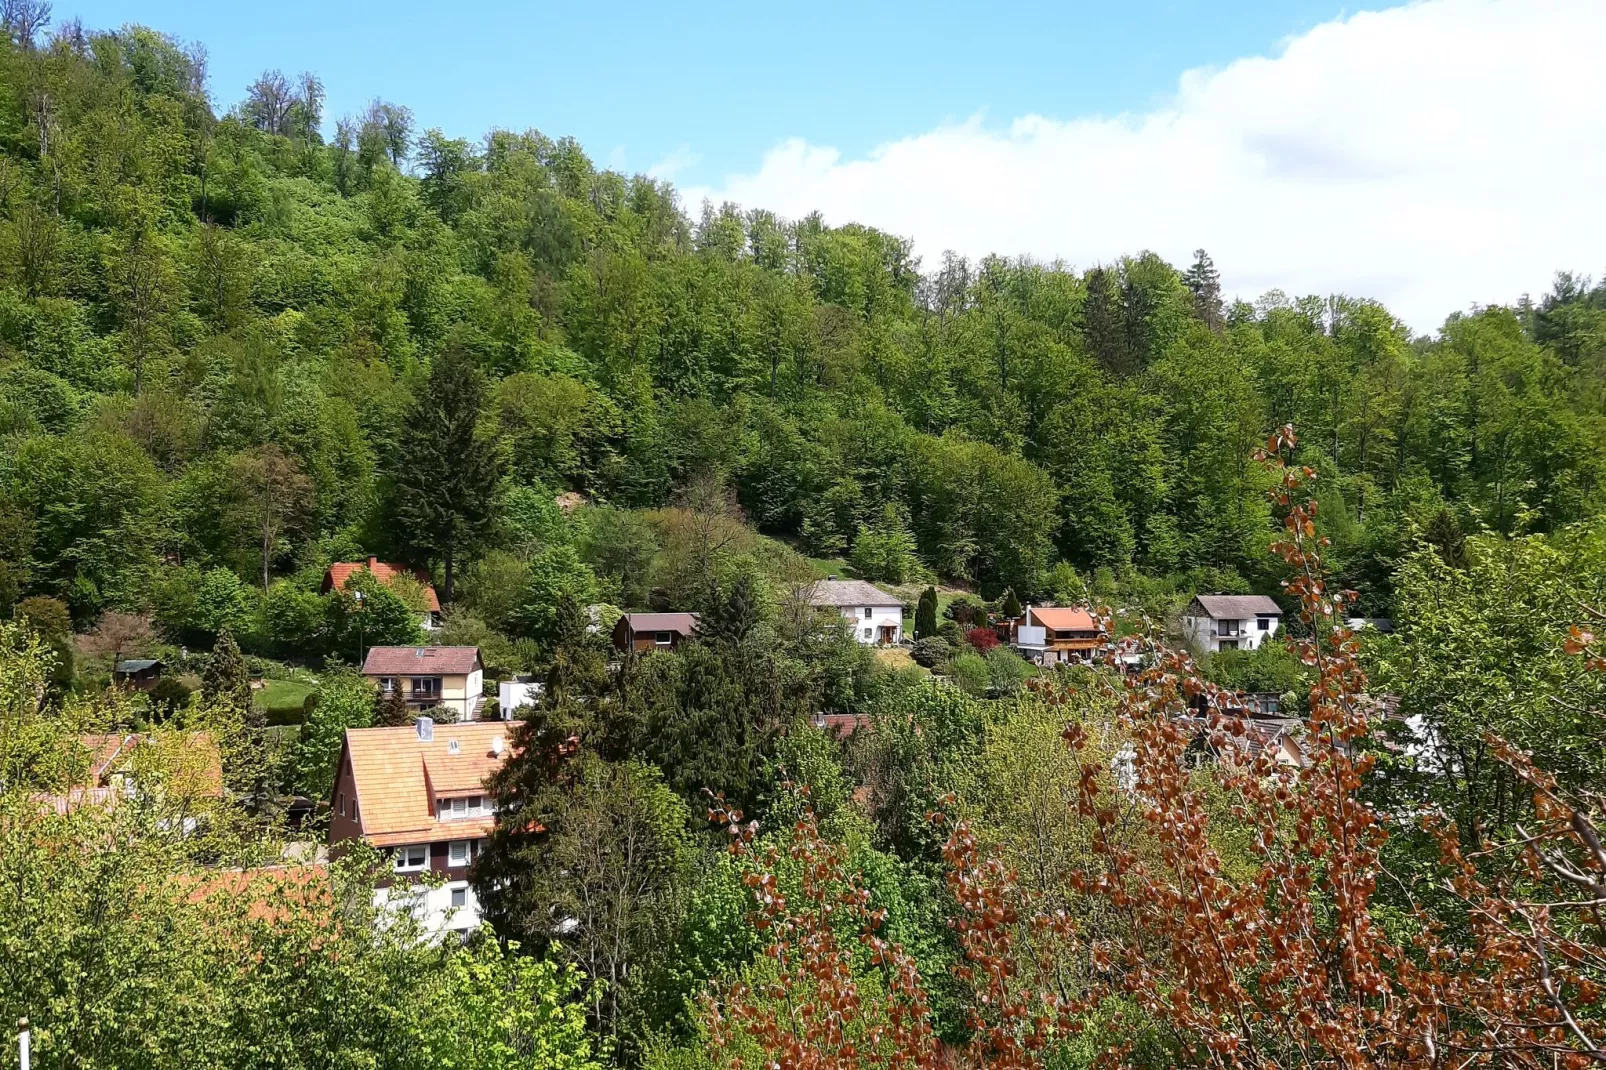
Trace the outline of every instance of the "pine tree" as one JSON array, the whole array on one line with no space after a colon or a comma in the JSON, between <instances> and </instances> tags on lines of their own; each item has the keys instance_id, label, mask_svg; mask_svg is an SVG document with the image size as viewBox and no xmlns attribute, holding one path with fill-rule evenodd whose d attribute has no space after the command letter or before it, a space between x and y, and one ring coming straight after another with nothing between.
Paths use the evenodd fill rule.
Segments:
<instances>
[{"instance_id":1,"label":"pine tree","mask_svg":"<svg viewBox=\"0 0 1606 1070\"><path fill-rule=\"evenodd\" d=\"M468 355L453 346L433 360L428 384L411 406L392 462L390 512L409 548L419 556L441 560L444 569L443 602L452 602L457 561L474 551L491 533L495 492L502 470L494 442L476 433L485 394L484 376Z\"/></svg>"},{"instance_id":2,"label":"pine tree","mask_svg":"<svg viewBox=\"0 0 1606 1070\"><path fill-rule=\"evenodd\" d=\"M1007 588L1001 607L1001 616L1006 619L1015 619L1020 617L1022 613L1022 604L1012 588Z\"/></svg>"},{"instance_id":3,"label":"pine tree","mask_svg":"<svg viewBox=\"0 0 1606 1070\"><path fill-rule=\"evenodd\" d=\"M937 617L938 597L934 587L928 586L920 596L915 615L915 635L917 639L932 636L937 633Z\"/></svg>"},{"instance_id":4,"label":"pine tree","mask_svg":"<svg viewBox=\"0 0 1606 1070\"><path fill-rule=\"evenodd\" d=\"M250 682L250 674L240 650L230 631L226 627L220 632L202 678L203 695L208 702L224 702L232 706L250 723L255 723L257 716L253 710Z\"/></svg>"},{"instance_id":5,"label":"pine tree","mask_svg":"<svg viewBox=\"0 0 1606 1070\"><path fill-rule=\"evenodd\" d=\"M735 643L739 643L749 635L757 624L759 619L758 594L749 575L744 572L737 575L729 590L721 600L717 612L702 622L701 634L708 638Z\"/></svg>"},{"instance_id":6,"label":"pine tree","mask_svg":"<svg viewBox=\"0 0 1606 1070\"><path fill-rule=\"evenodd\" d=\"M1083 309L1082 326L1084 338L1092 355L1105 370L1118 374L1130 374L1137 370L1128 344L1116 273L1106 268L1093 268L1085 276L1086 296Z\"/></svg>"},{"instance_id":7,"label":"pine tree","mask_svg":"<svg viewBox=\"0 0 1606 1070\"><path fill-rule=\"evenodd\" d=\"M416 722L417 716L408 706L399 688L394 688L387 694L381 693L376 695L373 719L374 726L385 727L401 727Z\"/></svg>"},{"instance_id":8,"label":"pine tree","mask_svg":"<svg viewBox=\"0 0 1606 1070\"><path fill-rule=\"evenodd\" d=\"M1195 316L1213 331L1220 331L1225 323L1224 305L1222 300L1219 274L1207 252L1203 248L1196 250L1194 263L1184 275L1183 280L1193 296Z\"/></svg>"}]
</instances>

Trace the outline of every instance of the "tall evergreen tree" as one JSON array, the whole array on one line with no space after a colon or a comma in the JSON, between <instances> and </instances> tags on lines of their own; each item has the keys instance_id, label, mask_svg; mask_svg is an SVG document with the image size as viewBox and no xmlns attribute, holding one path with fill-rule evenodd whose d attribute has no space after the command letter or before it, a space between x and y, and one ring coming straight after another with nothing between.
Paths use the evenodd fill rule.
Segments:
<instances>
[{"instance_id":1,"label":"tall evergreen tree","mask_svg":"<svg viewBox=\"0 0 1606 1070\"><path fill-rule=\"evenodd\" d=\"M428 384L409 409L392 461L390 511L408 548L418 555L440 560L444 569L443 601L452 602L458 562L482 544L491 532L495 491L501 475L501 463L494 442L478 433L477 426L485 395L484 376L465 351L451 346L433 361Z\"/></svg>"},{"instance_id":2,"label":"tall evergreen tree","mask_svg":"<svg viewBox=\"0 0 1606 1070\"><path fill-rule=\"evenodd\" d=\"M1092 268L1085 277L1086 294L1082 315L1082 331L1089 350L1098 363L1108 371L1120 374L1127 374L1136 370L1127 343L1117 277L1110 269Z\"/></svg>"},{"instance_id":3,"label":"tall evergreen tree","mask_svg":"<svg viewBox=\"0 0 1606 1070\"><path fill-rule=\"evenodd\" d=\"M1020 617L1022 613L1022 604L1012 588L1007 588L1001 606L1001 616L1007 619L1014 619Z\"/></svg>"},{"instance_id":4,"label":"tall evergreen tree","mask_svg":"<svg viewBox=\"0 0 1606 1070\"><path fill-rule=\"evenodd\" d=\"M915 635L917 639L935 635L937 631L937 614L938 598L934 587L929 586L921 593L917 606L915 617Z\"/></svg>"},{"instance_id":5,"label":"tall evergreen tree","mask_svg":"<svg viewBox=\"0 0 1606 1070\"><path fill-rule=\"evenodd\" d=\"M237 643L226 626L220 633L202 676L202 688L205 699L210 702L224 701L231 705L250 722L253 718L253 707L250 684L250 674Z\"/></svg>"},{"instance_id":6,"label":"tall evergreen tree","mask_svg":"<svg viewBox=\"0 0 1606 1070\"><path fill-rule=\"evenodd\" d=\"M1203 248L1196 250L1194 263L1182 277L1193 297L1194 316L1214 331L1221 330L1225 322L1224 306L1222 301L1219 274L1207 252Z\"/></svg>"}]
</instances>

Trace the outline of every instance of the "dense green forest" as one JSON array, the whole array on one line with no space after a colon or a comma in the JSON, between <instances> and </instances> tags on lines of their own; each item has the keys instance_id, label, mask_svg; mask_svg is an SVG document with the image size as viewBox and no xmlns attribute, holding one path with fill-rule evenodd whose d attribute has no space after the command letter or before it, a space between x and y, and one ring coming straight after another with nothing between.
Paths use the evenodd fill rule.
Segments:
<instances>
[{"instance_id":1,"label":"dense green forest","mask_svg":"<svg viewBox=\"0 0 1606 1070\"><path fill-rule=\"evenodd\" d=\"M173 631L213 633L218 617L261 609L216 569L262 589L278 618L295 616L294 598L329 560L375 552L461 572L492 550L516 549L531 498L569 489L615 507L661 507L709 473L727 481L751 522L825 558L851 551L860 531L906 527L924 568L995 597L1006 585L1025 597L1055 594L1055 565L1276 593L1263 553L1269 508L1246 455L1276 425L1300 428L1303 461L1328 476L1322 512L1340 576L1385 614L1393 567L1415 539L1551 531L1598 511L1602 488L1606 289L1565 274L1541 301L1452 315L1435 338L1415 338L1384 308L1361 297L1269 295L1226 306L1207 256L1182 272L1147 252L1087 270L999 258L921 262L903 237L723 204L688 218L668 184L597 169L573 140L498 130L475 142L413 129L407 108L377 101L364 116L327 123L317 78L267 75L225 110L211 102L200 53L142 27L89 35L70 25L36 47L7 46L0 56L0 422L4 432L0 599L46 594L65 600L81 626L108 608L155 609ZM172 605L199 588L222 606Z\"/></svg>"},{"instance_id":2,"label":"dense green forest","mask_svg":"<svg viewBox=\"0 0 1606 1070\"><path fill-rule=\"evenodd\" d=\"M687 211L667 183L598 169L572 139L497 130L476 141L418 129L401 103L336 120L314 75L209 86L203 50L149 29L34 25L38 0L0 6L0 575L0 897L0 1009L34 1018L40 1067L729 1069L737 1067L1581 1066L1606 1058L1606 856L1599 851L1606 766L1606 284L1563 272L1542 298L1458 313L1423 338L1365 296L1226 298L1206 252L1184 267L1145 252L1085 269L999 257L921 261L908 237L728 204ZM391 861L361 848L316 867L344 732L408 719L350 667L368 645L420 642L421 584L364 573L320 596L327 565L371 557L428 568L446 609L436 641L479 645L490 680L535 671L546 685L489 785L500 819L471 875L488 924L460 948L374 906ZM1138 662L1038 670L986 626L1029 600L1110 605L1120 632L1145 637ZM1276 642L1196 659L1165 649L1165 623L1202 591L1272 594L1287 610ZM861 575L917 604L909 651L871 651L797 592L825 574ZM54 806L87 778L86 733L138 730L154 756L116 806ZM618 656L607 643L607 608L701 611L699 634L674 651ZM1278 693L1292 756L1279 762L1206 713L1232 710L1220 687ZM224 797L186 797L176 773L203 730L218 747ZM119 656L161 653L177 670L144 695L105 685ZM281 808L294 794L323 803L300 827ZM1393 633L1332 626L1350 616L1392 617ZM810 723L840 713L852 733Z\"/></svg>"}]
</instances>

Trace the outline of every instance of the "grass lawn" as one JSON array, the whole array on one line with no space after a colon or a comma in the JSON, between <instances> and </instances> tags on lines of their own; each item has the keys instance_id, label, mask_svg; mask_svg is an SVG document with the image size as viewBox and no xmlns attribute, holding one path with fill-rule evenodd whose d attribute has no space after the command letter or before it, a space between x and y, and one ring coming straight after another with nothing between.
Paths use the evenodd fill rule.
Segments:
<instances>
[{"instance_id":1,"label":"grass lawn","mask_svg":"<svg viewBox=\"0 0 1606 1070\"><path fill-rule=\"evenodd\" d=\"M285 680L281 679L269 679L261 690L254 692L254 701L256 706L262 709L291 707L302 704L307 696L318 688L316 683L306 679Z\"/></svg>"},{"instance_id":2,"label":"grass lawn","mask_svg":"<svg viewBox=\"0 0 1606 1070\"><path fill-rule=\"evenodd\" d=\"M820 578L831 578L838 579L851 578L847 573L848 564L843 558L834 558L828 559L811 557L807 559L817 572Z\"/></svg>"}]
</instances>

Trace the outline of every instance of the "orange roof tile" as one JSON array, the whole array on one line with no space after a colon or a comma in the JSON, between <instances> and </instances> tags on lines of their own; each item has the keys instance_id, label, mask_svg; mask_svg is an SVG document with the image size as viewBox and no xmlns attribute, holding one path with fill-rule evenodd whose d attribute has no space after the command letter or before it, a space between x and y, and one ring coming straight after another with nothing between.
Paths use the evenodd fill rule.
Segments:
<instances>
[{"instance_id":1,"label":"orange roof tile","mask_svg":"<svg viewBox=\"0 0 1606 1070\"><path fill-rule=\"evenodd\" d=\"M410 568L406 566L378 561L376 557L371 557L364 563L341 562L332 564L326 571L320 592L326 594L333 590L343 588L346 582L353 574L366 569L382 582L389 584L399 575L410 575L424 587L425 607L429 612L440 612L441 606L428 572L422 568Z\"/></svg>"},{"instance_id":2,"label":"orange roof tile","mask_svg":"<svg viewBox=\"0 0 1606 1070\"><path fill-rule=\"evenodd\" d=\"M1031 618L1038 624L1059 631L1099 631L1099 626L1090 611L1081 607L1031 607L1030 612Z\"/></svg>"},{"instance_id":3,"label":"orange roof tile","mask_svg":"<svg viewBox=\"0 0 1606 1070\"><path fill-rule=\"evenodd\" d=\"M419 740L415 726L347 730L344 744L356 791L359 816L363 837L380 846L423 841L434 838L462 838L464 833L485 824L487 832L491 819L437 821L434 799L482 790L485 780L500 767L510 749L508 741L520 722L437 723L431 741ZM493 752L493 741L502 740L502 755Z\"/></svg>"}]
</instances>

